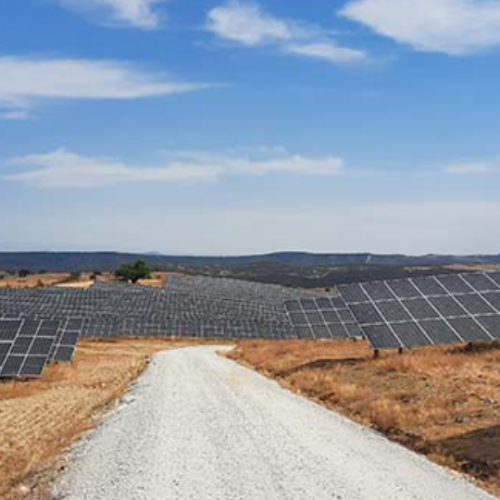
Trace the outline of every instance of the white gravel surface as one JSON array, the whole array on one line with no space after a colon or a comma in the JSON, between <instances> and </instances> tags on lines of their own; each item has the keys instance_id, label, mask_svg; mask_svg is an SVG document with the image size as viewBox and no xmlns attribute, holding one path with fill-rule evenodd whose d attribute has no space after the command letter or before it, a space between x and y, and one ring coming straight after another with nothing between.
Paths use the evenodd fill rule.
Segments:
<instances>
[{"instance_id":1,"label":"white gravel surface","mask_svg":"<svg viewBox=\"0 0 500 500\"><path fill-rule=\"evenodd\" d=\"M215 347L195 347L160 353L133 387L117 410L73 452L74 463L55 488L55 497L76 500L397 500L485 500L493 498L459 477L372 432L281 388L274 382L217 355Z\"/></svg>"}]
</instances>

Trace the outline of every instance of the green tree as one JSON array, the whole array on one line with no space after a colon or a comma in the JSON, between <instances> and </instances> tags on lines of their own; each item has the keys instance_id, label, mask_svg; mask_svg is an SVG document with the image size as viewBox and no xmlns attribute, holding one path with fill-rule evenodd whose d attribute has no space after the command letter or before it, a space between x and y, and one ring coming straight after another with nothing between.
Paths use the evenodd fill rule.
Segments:
<instances>
[{"instance_id":1,"label":"green tree","mask_svg":"<svg viewBox=\"0 0 500 500\"><path fill-rule=\"evenodd\" d=\"M153 271L152 267L146 262L141 260L137 260L134 264L124 264L119 267L115 272L115 276L123 280L130 281L133 283L137 283L141 279L150 278Z\"/></svg>"}]
</instances>

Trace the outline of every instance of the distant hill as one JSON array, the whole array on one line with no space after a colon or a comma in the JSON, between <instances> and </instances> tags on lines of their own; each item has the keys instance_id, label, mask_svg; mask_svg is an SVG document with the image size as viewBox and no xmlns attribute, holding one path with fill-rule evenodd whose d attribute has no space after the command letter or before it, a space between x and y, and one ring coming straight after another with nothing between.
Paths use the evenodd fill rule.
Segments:
<instances>
[{"instance_id":1,"label":"distant hill","mask_svg":"<svg viewBox=\"0 0 500 500\"><path fill-rule=\"evenodd\" d=\"M9 272L14 272L24 268L34 272L40 271L63 272L80 271L84 272L112 270L124 263L131 262L140 258L147 261L158 269L172 269L180 266L189 268L218 267L228 268L258 264L277 264L287 266L323 266L327 267L350 266L439 266L454 264L500 264L500 255L473 255L469 256L437 255L410 256L404 255L381 255L368 253L340 254L321 254L302 252L281 252L259 255L240 256L236 257L168 256L155 253L143 254L135 254L111 252L0 252L0 269Z\"/></svg>"}]
</instances>

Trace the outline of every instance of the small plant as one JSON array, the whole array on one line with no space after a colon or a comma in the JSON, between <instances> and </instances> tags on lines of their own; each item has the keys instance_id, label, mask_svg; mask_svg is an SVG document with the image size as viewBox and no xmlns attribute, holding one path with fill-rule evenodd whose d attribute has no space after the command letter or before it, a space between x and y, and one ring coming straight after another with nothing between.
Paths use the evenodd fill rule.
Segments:
<instances>
[{"instance_id":1,"label":"small plant","mask_svg":"<svg viewBox=\"0 0 500 500\"><path fill-rule=\"evenodd\" d=\"M141 279L150 278L153 271L152 267L146 262L141 260L137 260L134 264L124 264L118 268L115 272L115 276L120 279L134 283L136 283Z\"/></svg>"},{"instance_id":2,"label":"small plant","mask_svg":"<svg viewBox=\"0 0 500 500\"><path fill-rule=\"evenodd\" d=\"M81 272L74 272L70 273L68 280L70 282L76 282L80 281L82 276Z\"/></svg>"},{"instance_id":3,"label":"small plant","mask_svg":"<svg viewBox=\"0 0 500 500\"><path fill-rule=\"evenodd\" d=\"M20 278L25 278L31 275L31 271L27 269L20 269L18 272L19 279Z\"/></svg>"}]
</instances>

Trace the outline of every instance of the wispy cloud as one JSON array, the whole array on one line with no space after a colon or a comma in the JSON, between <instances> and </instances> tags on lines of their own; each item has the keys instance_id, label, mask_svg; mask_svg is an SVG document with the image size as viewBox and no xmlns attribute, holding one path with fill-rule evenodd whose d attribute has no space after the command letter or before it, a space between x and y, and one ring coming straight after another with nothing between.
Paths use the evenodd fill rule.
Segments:
<instances>
[{"instance_id":1,"label":"wispy cloud","mask_svg":"<svg viewBox=\"0 0 500 500\"><path fill-rule=\"evenodd\" d=\"M445 167L445 172L452 175L487 175L500 173L500 163L492 161L485 161L483 162L467 162L461 163L451 164Z\"/></svg>"},{"instance_id":2,"label":"wispy cloud","mask_svg":"<svg viewBox=\"0 0 500 500\"><path fill-rule=\"evenodd\" d=\"M353 0L341 12L343 16L366 25L378 33L402 43L409 44L417 50L446 53L452 55L467 55L500 45L500 2L495 0Z\"/></svg>"},{"instance_id":3,"label":"wispy cloud","mask_svg":"<svg viewBox=\"0 0 500 500\"><path fill-rule=\"evenodd\" d=\"M284 48L286 52L293 54L301 55L307 57L320 59L334 63L351 63L365 59L365 55L358 50L339 46L333 42L318 42L316 43L312 43L294 44L288 45Z\"/></svg>"},{"instance_id":4,"label":"wispy cloud","mask_svg":"<svg viewBox=\"0 0 500 500\"><path fill-rule=\"evenodd\" d=\"M360 50L340 46L329 34L319 27L291 20L278 18L268 13L257 3L237 0L232 0L225 4L215 7L208 13L206 26L208 30L218 37L249 47L266 46L271 46L283 53L318 59L337 64L359 63L367 58L366 53Z\"/></svg>"},{"instance_id":5,"label":"wispy cloud","mask_svg":"<svg viewBox=\"0 0 500 500\"><path fill-rule=\"evenodd\" d=\"M180 81L164 75L141 70L129 64L121 61L73 59L49 59L10 57L0 57L0 112L3 108L3 118L12 119L20 119L29 117L32 106L38 101L56 99L103 99L124 100L155 97L201 90L212 85Z\"/></svg>"},{"instance_id":6,"label":"wispy cloud","mask_svg":"<svg viewBox=\"0 0 500 500\"><path fill-rule=\"evenodd\" d=\"M157 28L161 25L162 17L155 7L156 4L160 4L165 2L165 0L58 0L62 5L68 8L89 16L99 24L103 24L115 26L129 26L141 29L153 29Z\"/></svg>"},{"instance_id":7,"label":"wispy cloud","mask_svg":"<svg viewBox=\"0 0 500 500\"><path fill-rule=\"evenodd\" d=\"M32 155L9 160L7 165L24 168L4 175L5 180L22 183L39 188L85 188L106 186L127 183L146 183L157 182L190 184L204 182L212 182L228 176L263 176L269 174L286 174L329 176L337 176L343 174L344 164L342 159L334 157L316 158L294 155L269 157L265 159L254 159L198 153L184 153L166 164L158 167L129 165L123 162L111 159L87 157L61 149L46 154Z\"/></svg>"}]
</instances>

